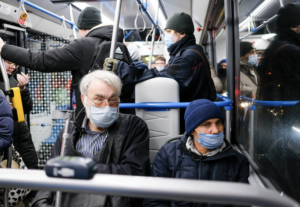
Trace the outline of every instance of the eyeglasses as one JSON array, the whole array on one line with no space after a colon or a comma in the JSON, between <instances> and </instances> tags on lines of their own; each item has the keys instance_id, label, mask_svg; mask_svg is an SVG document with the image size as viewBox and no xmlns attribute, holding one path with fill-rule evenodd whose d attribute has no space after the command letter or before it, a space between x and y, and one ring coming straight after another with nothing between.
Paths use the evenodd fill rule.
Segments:
<instances>
[{"instance_id":1,"label":"eyeglasses","mask_svg":"<svg viewBox=\"0 0 300 207\"><path fill-rule=\"evenodd\" d=\"M8 63L10 67L13 67L14 65L15 69L16 69L20 66L12 62L5 60L3 61L7 63Z\"/></svg>"},{"instance_id":2,"label":"eyeglasses","mask_svg":"<svg viewBox=\"0 0 300 207\"><path fill-rule=\"evenodd\" d=\"M105 103L107 103L109 107L117 107L119 105L119 101L115 100L117 101L106 101L108 100L104 101L96 101L96 102L92 100L87 96L86 96L88 99L94 103L96 107L104 107L105 105Z\"/></svg>"}]
</instances>

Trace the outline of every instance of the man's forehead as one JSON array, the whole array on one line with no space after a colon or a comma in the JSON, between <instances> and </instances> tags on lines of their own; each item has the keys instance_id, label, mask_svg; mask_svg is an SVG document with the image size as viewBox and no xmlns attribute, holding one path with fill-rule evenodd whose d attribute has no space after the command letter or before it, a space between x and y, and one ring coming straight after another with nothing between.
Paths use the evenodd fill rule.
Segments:
<instances>
[{"instance_id":1,"label":"man's forehead","mask_svg":"<svg viewBox=\"0 0 300 207\"><path fill-rule=\"evenodd\" d=\"M91 82L88 88L88 89L87 93L91 96L97 96L110 97L116 94L116 93L113 88L106 83L100 80L95 80Z\"/></svg>"}]
</instances>

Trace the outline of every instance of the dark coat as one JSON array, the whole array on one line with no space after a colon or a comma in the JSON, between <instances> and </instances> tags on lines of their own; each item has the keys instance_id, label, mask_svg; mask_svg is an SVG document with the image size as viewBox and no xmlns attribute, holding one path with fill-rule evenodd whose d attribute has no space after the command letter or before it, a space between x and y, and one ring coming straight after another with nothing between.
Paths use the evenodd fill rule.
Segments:
<instances>
[{"instance_id":1,"label":"dark coat","mask_svg":"<svg viewBox=\"0 0 300 207\"><path fill-rule=\"evenodd\" d=\"M0 137L0 156L3 151L4 150L11 145L13 140L12 136L14 128L13 127L13 117L10 106L6 99L2 93L0 93Z\"/></svg>"},{"instance_id":2,"label":"dark coat","mask_svg":"<svg viewBox=\"0 0 300 207\"><path fill-rule=\"evenodd\" d=\"M112 126L108 128L108 136L105 143L99 152L93 158L98 164L98 173L109 174L134 175L146 175L149 162L149 132L147 126L143 120L135 116L131 115L119 114L119 118L117 120ZM64 193L62 197L62 206L78 207L82 206L87 207L111 206L112 207L128 207L132 206L137 207L142 205L142 200L115 196L92 195L86 194ZM83 128L81 126L86 113L81 112L77 117L74 123L70 128L70 137L67 142L65 156L76 156L83 157L83 155L76 150L76 142L80 139ZM34 202L33 207L45 207L52 204L54 194L49 192L38 192ZM62 129L56 141L50 159L59 156L62 142L62 136L64 129ZM117 131L112 147L112 154L110 159L107 158L107 140L114 138L110 136L113 130Z\"/></svg>"},{"instance_id":3,"label":"dark coat","mask_svg":"<svg viewBox=\"0 0 300 207\"><path fill-rule=\"evenodd\" d=\"M6 44L2 49L1 54L2 58L6 60L10 61L22 66L30 68L32 70L43 72L58 72L71 71L72 75L72 85L75 90L76 96L76 115L83 107L80 97L79 86L79 82L83 76L87 74L91 66L92 62L93 54L95 46L98 40L111 40L112 35L113 25L107 25L105 26L97 27L89 32L85 37L77 39L73 41L69 44L61 48L57 48L40 52L31 52L30 50ZM117 39L118 43L123 41L123 30L119 28Z\"/></svg>"},{"instance_id":4,"label":"dark coat","mask_svg":"<svg viewBox=\"0 0 300 207\"><path fill-rule=\"evenodd\" d=\"M115 72L121 79L125 88L134 92L134 88L137 83L156 77L166 77L174 79L178 82L180 89L180 102L190 102L197 99L209 99L210 92L209 87L208 81L208 77L211 77L210 70L208 75L204 67L203 61L206 61L209 66L207 59L203 60L201 58L197 53L193 51L187 49L194 49L198 51L205 57L206 57L203 50L201 46L196 45L194 35L190 35L185 37L170 47L169 50L170 58L167 66L161 71L145 69L138 68L134 66L131 66L121 61L118 62Z\"/></svg>"},{"instance_id":5,"label":"dark coat","mask_svg":"<svg viewBox=\"0 0 300 207\"><path fill-rule=\"evenodd\" d=\"M138 68L145 69L149 69L147 65L142 61L138 60L133 60L134 66Z\"/></svg>"},{"instance_id":6,"label":"dark coat","mask_svg":"<svg viewBox=\"0 0 300 207\"><path fill-rule=\"evenodd\" d=\"M151 175L155 177L162 177L184 179L209 180L218 181L235 182L248 183L249 169L249 162L243 155L234 150L225 138L226 146L222 152L210 157L200 156L190 151L186 147L186 143L189 135L184 134L181 139L181 140L164 145L157 154L153 163ZM155 206L163 207L168 206L174 207L178 206L203 207L221 206L223 205L203 204L196 204L184 201L173 201L150 199L144 201L144 207Z\"/></svg>"},{"instance_id":7,"label":"dark coat","mask_svg":"<svg viewBox=\"0 0 300 207\"><path fill-rule=\"evenodd\" d=\"M38 169L38 160L37 155L32 139L30 131L26 123L27 122L19 123L15 120L14 121L13 146L14 144L16 151L18 151L23 159L24 162L26 166L30 169ZM33 105L32 99L31 99L29 90L27 88L22 91L21 92L21 96L24 113L25 114L29 114L32 109ZM15 79L13 74L8 76L11 88L14 87L18 87L18 81ZM0 78L0 89L4 91L4 84L2 76Z\"/></svg>"}]
</instances>

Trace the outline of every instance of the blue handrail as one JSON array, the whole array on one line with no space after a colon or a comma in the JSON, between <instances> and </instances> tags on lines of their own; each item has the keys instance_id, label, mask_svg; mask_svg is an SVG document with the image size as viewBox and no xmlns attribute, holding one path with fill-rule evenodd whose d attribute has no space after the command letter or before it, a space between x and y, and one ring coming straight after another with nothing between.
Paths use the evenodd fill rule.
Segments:
<instances>
[{"instance_id":1,"label":"blue handrail","mask_svg":"<svg viewBox=\"0 0 300 207\"><path fill-rule=\"evenodd\" d=\"M122 103L118 106L121 108L130 108L149 109L157 109L176 108L186 108L189 104L190 102L149 102L147 103ZM217 106L222 107L229 107L230 105L230 109L227 110L230 110L231 108L232 102L229 98L222 96L221 97L218 93L217 96L217 97L223 101L218 102L214 102Z\"/></svg>"},{"instance_id":2,"label":"blue handrail","mask_svg":"<svg viewBox=\"0 0 300 207\"><path fill-rule=\"evenodd\" d=\"M146 14L148 18L155 27L158 28L163 34L163 31L158 24L159 23L155 23L155 22L151 16L148 12L146 8L145 9L144 4L142 4L140 0L136 0L139 5L141 5L142 9L142 11Z\"/></svg>"},{"instance_id":3,"label":"blue handrail","mask_svg":"<svg viewBox=\"0 0 300 207\"><path fill-rule=\"evenodd\" d=\"M58 15L47 10L32 3L26 0L24 0L24 4L25 4L38 10L45 13L58 19L62 21L63 21L63 19L60 15L59 17ZM73 30L73 27L78 30L78 29L75 25L75 23L69 20L65 19L65 22L70 24ZM16 0L19 2L22 0Z\"/></svg>"},{"instance_id":4,"label":"blue handrail","mask_svg":"<svg viewBox=\"0 0 300 207\"><path fill-rule=\"evenodd\" d=\"M299 102L300 102L300 100L290 101L262 101L249 98L245 97L246 96L241 96L241 99L244 101L253 102L254 105L259 106L275 106L273 107L280 106L293 106Z\"/></svg>"}]
</instances>

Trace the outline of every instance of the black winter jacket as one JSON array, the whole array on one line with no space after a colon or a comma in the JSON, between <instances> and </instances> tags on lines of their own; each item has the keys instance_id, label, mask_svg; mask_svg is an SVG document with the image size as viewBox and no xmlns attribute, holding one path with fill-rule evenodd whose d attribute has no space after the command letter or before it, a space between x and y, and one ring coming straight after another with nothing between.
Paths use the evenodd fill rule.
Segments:
<instances>
[{"instance_id":1,"label":"black winter jacket","mask_svg":"<svg viewBox=\"0 0 300 207\"><path fill-rule=\"evenodd\" d=\"M37 155L32 139L30 131L26 123L27 122L19 123L15 120L14 121L13 146L14 144L16 151L18 151L23 159L24 162L26 166L30 169L38 169L38 160ZM31 99L29 90L27 88L22 91L21 92L21 96L24 113L25 114L29 114L32 109L33 105L32 99ZM18 81L14 78L13 74L8 76L11 88L14 87L18 87ZM0 79L0 89L4 91L4 88L5 90L3 79L1 74Z\"/></svg>"},{"instance_id":2,"label":"black winter jacket","mask_svg":"<svg viewBox=\"0 0 300 207\"><path fill-rule=\"evenodd\" d=\"M91 66L92 62L93 54L95 46L98 40L106 40L110 41L112 36L113 25L106 25L104 26L100 26L90 31L85 37L74 40L70 44L66 45L62 48L57 48L50 50L39 52L31 52L30 50L10 45L4 45L1 52L1 55L3 59L10 61L22 66L30 68L32 70L43 72L58 72L71 71L72 75L72 86L74 87L76 95L76 104L77 102L76 115L83 107L80 97L79 86L79 82L82 77L87 74ZM123 30L119 28L117 38L118 43L123 41Z\"/></svg>"},{"instance_id":3,"label":"black winter jacket","mask_svg":"<svg viewBox=\"0 0 300 207\"><path fill-rule=\"evenodd\" d=\"M0 155L2 155L2 152L8 147L12 144L13 138L12 140L13 128L13 116L9 104L6 99L2 93L0 93L0 137Z\"/></svg>"},{"instance_id":4,"label":"black winter jacket","mask_svg":"<svg viewBox=\"0 0 300 207\"><path fill-rule=\"evenodd\" d=\"M111 174L134 175L145 175L149 164L149 132L147 126L143 120L135 116L131 115L120 114L117 120L113 125L108 128L108 136L104 145L98 153L93 158L98 164L98 173ZM101 206L106 207L137 207L142 205L142 200L115 196L94 195L86 194L64 193L62 197L62 206L78 207L82 206L87 207L97 207ZM85 114L83 110L77 117L74 123L70 128L70 137L67 142L65 156L78 156L83 157L83 155L76 150L76 143L80 138L83 131L82 124ZM43 207L50 206L53 202L53 197L54 193L39 191L34 201L32 207ZM50 159L59 156L62 142L62 136L64 129L62 129L56 141ZM114 139L110 159L108 155L108 139ZM115 137L112 137L112 131L116 131Z\"/></svg>"},{"instance_id":5,"label":"black winter jacket","mask_svg":"<svg viewBox=\"0 0 300 207\"><path fill-rule=\"evenodd\" d=\"M249 169L249 162L243 155L234 150L225 138L226 146L222 152L210 157L200 156L190 151L186 147L186 143L189 136L185 133L179 141L164 145L157 154L154 160L152 168L151 176L158 177L162 177L182 179L211 180L218 181L235 182L248 183ZM144 201L144 207L156 206L163 207L175 207L179 206L192 207L219 207L224 205L204 204L194 203L183 201L172 201L152 199L148 199Z\"/></svg>"}]
</instances>

